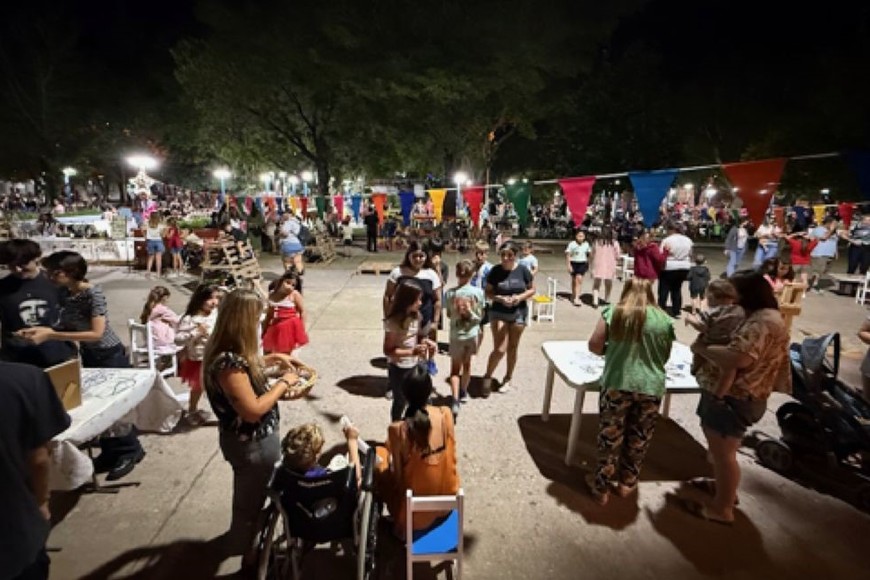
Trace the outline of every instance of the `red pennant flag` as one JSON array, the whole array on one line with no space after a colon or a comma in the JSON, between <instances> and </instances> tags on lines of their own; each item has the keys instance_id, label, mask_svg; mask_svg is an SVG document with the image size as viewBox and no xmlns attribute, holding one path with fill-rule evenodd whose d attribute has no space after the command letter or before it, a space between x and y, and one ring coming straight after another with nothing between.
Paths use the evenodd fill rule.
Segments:
<instances>
[{"instance_id":1,"label":"red pennant flag","mask_svg":"<svg viewBox=\"0 0 870 580\"><path fill-rule=\"evenodd\" d=\"M343 218L343 203L344 199L342 195L333 195L333 203L338 220L341 221Z\"/></svg>"},{"instance_id":2,"label":"red pennant flag","mask_svg":"<svg viewBox=\"0 0 870 580\"><path fill-rule=\"evenodd\" d=\"M841 219L846 228L849 228L851 224L855 208L855 204L848 202L840 202L838 205L838 212Z\"/></svg>"},{"instance_id":3,"label":"red pennant flag","mask_svg":"<svg viewBox=\"0 0 870 580\"><path fill-rule=\"evenodd\" d=\"M733 187L736 187L746 209L749 220L756 226L760 225L769 206L772 198L779 185L779 181L787 161L786 157L767 160L726 164L722 166L724 172Z\"/></svg>"},{"instance_id":4,"label":"red pennant flag","mask_svg":"<svg viewBox=\"0 0 870 580\"><path fill-rule=\"evenodd\" d=\"M781 206L775 206L773 209L773 214L775 223L782 229L784 230L786 226L785 217L785 208Z\"/></svg>"},{"instance_id":5,"label":"red pennant flag","mask_svg":"<svg viewBox=\"0 0 870 580\"><path fill-rule=\"evenodd\" d=\"M300 196L299 200L302 216L303 219L307 219L308 198L304 196Z\"/></svg>"},{"instance_id":6,"label":"red pennant flag","mask_svg":"<svg viewBox=\"0 0 870 580\"><path fill-rule=\"evenodd\" d=\"M377 212L380 224L384 222L384 209L386 198L386 193L373 193L371 197L373 203Z\"/></svg>"},{"instance_id":7,"label":"red pennant flag","mask_svg":"<svg viewBox=\"0 0 870 580\"><path fill-rule=\"evenodd\" d=\"M472 221L475 226L479 225L480 216L484 197L484 192L485 188L482 186L472 186L462 190L462 195L467 205Z\"/></svg>"},{"instance_id":8,"label":"red pennant flag","mask_svg":"<svg viewBox=\"0 0 870 580\"><path fill-rule=\"evenodd\" d=\"M596 179L593 175L589 177L585 177L561 179L558 182L564 193L566 202L571 213L572 219L576 227L582 225L587 209L593 186Z\"/></svg>"}]
</instances>

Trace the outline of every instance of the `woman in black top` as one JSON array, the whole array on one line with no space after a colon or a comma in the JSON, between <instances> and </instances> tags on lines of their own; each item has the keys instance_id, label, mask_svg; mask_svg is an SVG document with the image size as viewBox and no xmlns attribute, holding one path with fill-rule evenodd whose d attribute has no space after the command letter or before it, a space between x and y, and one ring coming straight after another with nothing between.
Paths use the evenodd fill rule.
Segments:
<instances>
[{"instance_id":1,"label":"woman in black top","mask_svg":"<svg viewBox=\"0 0 870 580\"><path fill-rule=\"evenodd\" d=\"M501 263L493 267L487 276L485 292L487 299L491 301L489 316L494 346L488 360L487 367L483 382L483 396L487 397L491 391L492 375L503 357L507 353L507 369L499 389L502 394L508 392L515 367L520 339L529 319L528 301L535 293L534 278L529 270L517 261L519 249L515 243L507 241L499 249Z\"/></svg>"},{"instance_id":2,"label":"woman in black top","mask_svg":"<svg viewBox=\"0 0 870 580\"><path fill-rule=\"evenodd\" d=\"M289 356L277 354L260 357L259 321L264 309L264 302L254 290L238 289L226 295L221 304L216 324L207 344L203 362L204 389L219 423L219 441L222 453L233 469L232 524L227 538L232 554L243 554L243 569L255 565L254 539L258 517L266 496L266 486L275 463L280 459L279 414L277 403L299 377L288 371L270 387L267 383L265 369L268 364L289 368Z\"/></svg>"}]
</instances>

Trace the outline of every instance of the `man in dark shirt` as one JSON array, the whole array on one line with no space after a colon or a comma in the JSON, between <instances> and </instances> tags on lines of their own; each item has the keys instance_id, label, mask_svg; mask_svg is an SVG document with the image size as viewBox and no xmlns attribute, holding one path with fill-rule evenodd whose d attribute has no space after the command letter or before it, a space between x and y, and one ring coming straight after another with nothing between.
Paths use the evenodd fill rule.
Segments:
<instances>
[{"instance_id":1,"label":"man in dark shirt","mask_svg":"<svg viewBox=\"0 0 870 580\"><path fill-rule=\"evenodd\" d=\"M49 341L39 345L34 345L15 335L17 331L29 327L54 325L58 318L59 288L50 281L38 266L41 253L39 245L31 240L14 239L0 244L0 264L5 265L10 273L0 281L0 325L2 333L2 344L0 348L0 359L31 364L43 368L55 365L75 357L75 349L69 342Z\"/></svg>"},{"instance_id":2,"label":"man in dark shirt","mask_svg":"<svg viewBox=\"0 0 870 580\"><path fill-rule=\"evenodd\" d=\"M48 444L53 437L68 428L70 420L46 374L32 365L0 362L0 375L4 379L0 383L0 511L3 515L3 523L0 527L0 580L40 580L48 578L49 560L45 550L45 544L50 530L49 495L49 472L50 458Z\"/></svg>"},{"instance_id":3,"label":"man in dark shirt","mask_svg":"<svg viewBox=\"0 0 870 580\"><path fill-rule=\"evenodd\" d=\"M377 238L379 222L379 217L374 205L370 205L368 211L363 220L366 227L367 239L367 251L377 253Z\"/></svg>"}]
</instances>

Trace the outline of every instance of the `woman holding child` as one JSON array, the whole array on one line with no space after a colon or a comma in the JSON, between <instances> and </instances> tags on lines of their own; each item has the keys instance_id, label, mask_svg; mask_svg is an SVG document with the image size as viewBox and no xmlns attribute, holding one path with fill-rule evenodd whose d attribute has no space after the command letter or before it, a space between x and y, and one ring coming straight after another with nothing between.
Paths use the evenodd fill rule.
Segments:
<instances>
[{"instance_id":1,"label":"woman holding child","mask_svg":"<svg viewBox=\"0 0 870 580\"><path fill-rule=\"evenodd\" d=\"M243 570L255 564L253 542L260 512L265 501L266 487L274 465L280 458L279 419L278 402L299 377L291 371L285 372L270 388L267 383L266 365L275 365L282 369L292 368L286 355L276 354L260 357L258 326L265 304L259 293L252 290L237 289L227 295L221 305L216 324L206 347L203 363L203 375L205 390L219 423L219 440L222 453L233 469L232 523L226 539L233 554L243 553Z\"/></svg>"},{"instance_id":2,"label":"woman holding child","mask_svg":"<svg viewBox=\"0 0 870 580\"><path fill-rule=\"evenodd\" d=\"M698 376L703 390L697 412L708 444L709 455L713 462L714 480L696 480L690 483L714 496L707 504L687 500L684 505L689 512L703 519L729 525L734 521L734 509L740 477L737 453L748 427L760 420L766 409L767 400L773 390L790 392L791 380L788 351L790 339L779 311L772 287L760 272L740 271L730 278L738 298L737 303L745 310L746 318L727 344L710 344L698 339L692 346L692 351L719 369L735 369L733 380L719 380L712 384Z\"/></svg>"}]
</instances>

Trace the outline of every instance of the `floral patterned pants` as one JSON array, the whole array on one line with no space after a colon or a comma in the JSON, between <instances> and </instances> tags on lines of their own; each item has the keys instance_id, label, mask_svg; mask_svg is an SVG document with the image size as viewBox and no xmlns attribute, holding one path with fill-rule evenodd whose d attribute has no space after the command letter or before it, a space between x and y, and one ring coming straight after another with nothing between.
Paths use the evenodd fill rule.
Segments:
<instances>
[{"instance_id":1,"label":"floral patterned pants","mask_svg":"<svg viewBox=\"0 0 870 580\"><path fill-rule=\"evenodd\" d=\"M599 430L597 438L597 466L595 474L595 487L598 492L604 493L612 483L619 483L625 486L631 487L637 484L642 463L650 443L659 414L660 398L638 393L614 390L606 390L599 396Z\"/></svg>"}]
</instances>

